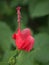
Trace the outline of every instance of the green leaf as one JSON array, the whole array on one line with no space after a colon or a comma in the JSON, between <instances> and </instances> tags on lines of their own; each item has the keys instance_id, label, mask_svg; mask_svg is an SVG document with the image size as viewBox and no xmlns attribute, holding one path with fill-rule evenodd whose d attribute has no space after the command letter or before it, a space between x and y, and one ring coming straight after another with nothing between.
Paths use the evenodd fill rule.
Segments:
<instances>
[{"instance_id":1,"label":"green leaf","mask_svg":"<svg viewBox=\"0 0 49 65\"><path fill-rule=\"evenodd\" d=\"M3 56L2 61L3 62L7 65L8 63L9 58L11 55L10 56L11 44L13 43L12 36L12 32L8 25L2 21L0 21L0 45L4 53L2 56Z\"/></svg>"},{"instance_id":2,"label":"green leaf","mask_svg":"<svg viewBox=\"0 0 49 65\"><path fill-rule=\"evenodd\" d=\"M13 43L12 36L12 32L8 25L5 23L1 21L0 22L0 45L1 45L3 50L5 51L10 50L11 44Z\"/></svg>"},{"instance_id":3,"label":"green leaf","mask_svg":"<svg viewBox=\"0 0 49 65\"><path fill-rule=\"evenodd\" d=\"M49 43L49 35L46 33L42 32L36 35L35 36L35 43L34 47L35 49L39 47L40 49L41 46L45 46L44 45Z\"/></svg>"},{"instance_id":4,"label":"green leaf","mask_svg":"<svg viewBox=\"0 0 49 65\"><path fill-rule=\"evenodd\" d=\"M38 49L35 54L36 54L35 59L39 62L43 63L47 63L49 60L49 48L45 47L47 46L45 44L44 46Z\"/></svg>"},{"instance_id":5,"label":"green leaf","mask_svg":"<svg viewBox=\"0 0 49 65\"><path fill-rule=\"evenodd\" d=\"M9 57L9 59L8 63L11 65L15 65L16 61L16 57L17 57L19 53L18 50L13 50L15 51L10 51L10 56L12 57Z\"/></svg>"},{"instance_id":6,"label":"green leaf","mask_svg":"<svg viewBox=\"0 0 49 65\"><path fill-rule=\"evenodd\" d=\"M35 43L34 47L35 51L35 60L39 61L37 62L47 63L49 60L49 35L46 33L40 33L36 35L35 36Z\"/></svg>"},{"instance_id":7,"label":"green leaf","mask_svg":"<svg viewBox=\"0 0 49 65\"><path fill-rule=\"evenodd\" d=\"M9 51L11 50L5 52L2 62L3 61L9 63L11 60L12 58L12 61L17 52L15 51Z\"/></svg>"},{"instance_id":8,"label":"green leaf","mask_svg":"<svg viewBox=\"0 0 49 65\"><path fill-rule=\"evenodd\" d=\"M36 63L34 63L34 54L32 50L32 52L28 52L22 51L16 59L17 59L16 64L17 65L39 65Z\"/></svg>"},{"instance_id":9,"label":"green leaf","mask_svg":"<svg viewBox=\"0 0 49 65\"><path fill-rule=\"evenodd\" d=\"M7 64L14 65L15 65L17 56L18 56L20 52L17 50L13 50L15 51L7 51L4 55L2 62L7 62Z\"/></svg>"},{"instance_id":10,"label":"green leaf","mask_svg":"<svg viewBox=\"0 0 49 65\"><path fill-rule=\"evenodd\" d=\"M0 62L0 65L8 65L7 62Z\"/></svg>"},{"instance_id":11,"label":"green leaf","mask_svg":"<svg viewBox=\"0 0 49 65\"><path fill-rule=\"evenodd\" d=\"M49 0L33 0L29 2L29 11L30 15L32 18L42 16L48 15L49 13Z\"/></svg>"}]
</instances>

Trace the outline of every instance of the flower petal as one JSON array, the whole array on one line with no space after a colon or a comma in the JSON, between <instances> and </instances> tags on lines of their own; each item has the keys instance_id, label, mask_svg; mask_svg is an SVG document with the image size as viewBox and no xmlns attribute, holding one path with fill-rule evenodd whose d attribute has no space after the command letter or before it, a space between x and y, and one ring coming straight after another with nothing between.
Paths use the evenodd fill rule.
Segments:
<instances>
[{"instance_id":1,"label":"flower petal","mask_svg":"<svg viewBox=\"0 0 49 65\"><path fill-rule=\"evenodd\" d=\"M16 34L15 32L12 36L13 39L16 39Z\"/></svg>"},{"instance_id":2,"label":"flower petal","mask_svg":"<svg viewBox=\"0 0 49 65\"><path fill-rule=\"evenodd\" d=\"M33 48L35 40L34 39L32 36L29 36L26 41L26 44L23 46L24 50L29 51Z\"/></svg>"},{"instance_id":3,"label":"flower petal","mask_svg":"<svg viewBox=\"0 0 49 65\"><path fill-rule=\"evenodd\" d=\"M22 33L21 37L24 39L25 39L29 36L27 35L31 35L31 32L29 28L24 28L26 29L22 30L21 35Z\"/></svg>"},{"instance_id":4,"label":"flower petal","mask_svg":"<svg viewBox=\"0 0 49 65\"><path fill-rule=\"evenodd\" d=\"M21 49L23 45L21 45L25 42L21 39L20 35L17 39L16 37L16 45L18 49Z\"/></svg>"}]
</instances>

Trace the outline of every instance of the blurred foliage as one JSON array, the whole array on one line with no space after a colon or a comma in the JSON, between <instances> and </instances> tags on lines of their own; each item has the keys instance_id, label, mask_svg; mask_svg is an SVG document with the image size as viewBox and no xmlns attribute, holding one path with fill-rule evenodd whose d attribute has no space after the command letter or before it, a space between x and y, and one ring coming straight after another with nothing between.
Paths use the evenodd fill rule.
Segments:
<instances>
[{"instance_id":1,"label":"blurred foliage","mask_svg":"<svg viewBox=\"0 0 49 65\"><path fill-rule=\"evenodd\" d=\"M49 65L49 0L0 0L0 65ZM17 13L16 8L17 6L21 6L21 17L22 15L21 20L21 29L23 29L27 27L29 27L31 30L35 39L35 43L34 47L30 52L20 51L17 50L14 42L12 38L12 34L14 33L17 28L17 15L16 11Z\"/></svg>"}]
</instances>

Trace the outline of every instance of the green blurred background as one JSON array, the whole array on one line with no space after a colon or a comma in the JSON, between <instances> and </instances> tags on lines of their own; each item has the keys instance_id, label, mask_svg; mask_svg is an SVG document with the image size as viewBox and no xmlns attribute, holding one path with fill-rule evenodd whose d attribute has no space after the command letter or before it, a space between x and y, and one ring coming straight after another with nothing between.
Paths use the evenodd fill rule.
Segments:
<instances>
[{"instance_id":1,"label":"green blurred background","mask_svg":"<svg viewBox=\"0 0 49 65\"><path fill-rule=\"evenodd\" d=\"M49 0L0 0L0 65L49 65ZM17 27L17 13L16 8L17 6L21 6L21 14L22 18L21 19L21 28L23 29L27 27L28 27L30 28L35 39L35 41L34 48L29 52L19 51L17 50L13 39L12 38L12 34L16 31Z\"/></svg>"}]
</instances>

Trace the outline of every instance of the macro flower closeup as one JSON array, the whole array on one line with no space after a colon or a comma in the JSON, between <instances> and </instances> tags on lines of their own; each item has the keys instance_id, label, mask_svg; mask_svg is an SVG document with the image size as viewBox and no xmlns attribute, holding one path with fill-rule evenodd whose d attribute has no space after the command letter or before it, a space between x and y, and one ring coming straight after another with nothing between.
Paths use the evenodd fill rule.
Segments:
<instances>
[{"instance_id":1,"label":"macro flower closeup","mask_svg":"<svg viewBox=\"0 0 49 65\"><path fill-rule=\"evenodd\" d=\"M25 28L25 30L24 28L21 32L19 28L17 32L18 33L14 33L13 36L12 36L15 41L15 43L18 49L21 50L29 51L33 48L34 44L34 40L35 41L31 34L31 32L29 28Z\"/></svg>"},{"instance_id":2,"label":"macro flower closeup","mask_svg":"<svg viewBox=\"0 0 49 65\"><path fill-rule=\"evenodd\" d=\"M24 28L26 29L21 30L20 25L20 20L21 16L20 13L21 15L20 10L21 7L17 7L16 10L17 8L18 21L17 19L18 23L18 28L17 33L14 33L12 37L15 41L16 47L20 50L30 51L33 47L34 45L34 39L31 34L31 32L29 28Z\"/></svg>"},{"instance_id":3,"label":"macro flower closeup","mask_svg":"<svg viewBox=\"0 0 49 65\"><path fill-rule=\"evenodd\" d=\"M49 0L0 0L0 65L49 65Z\"/></svg>"}]
</instances>

